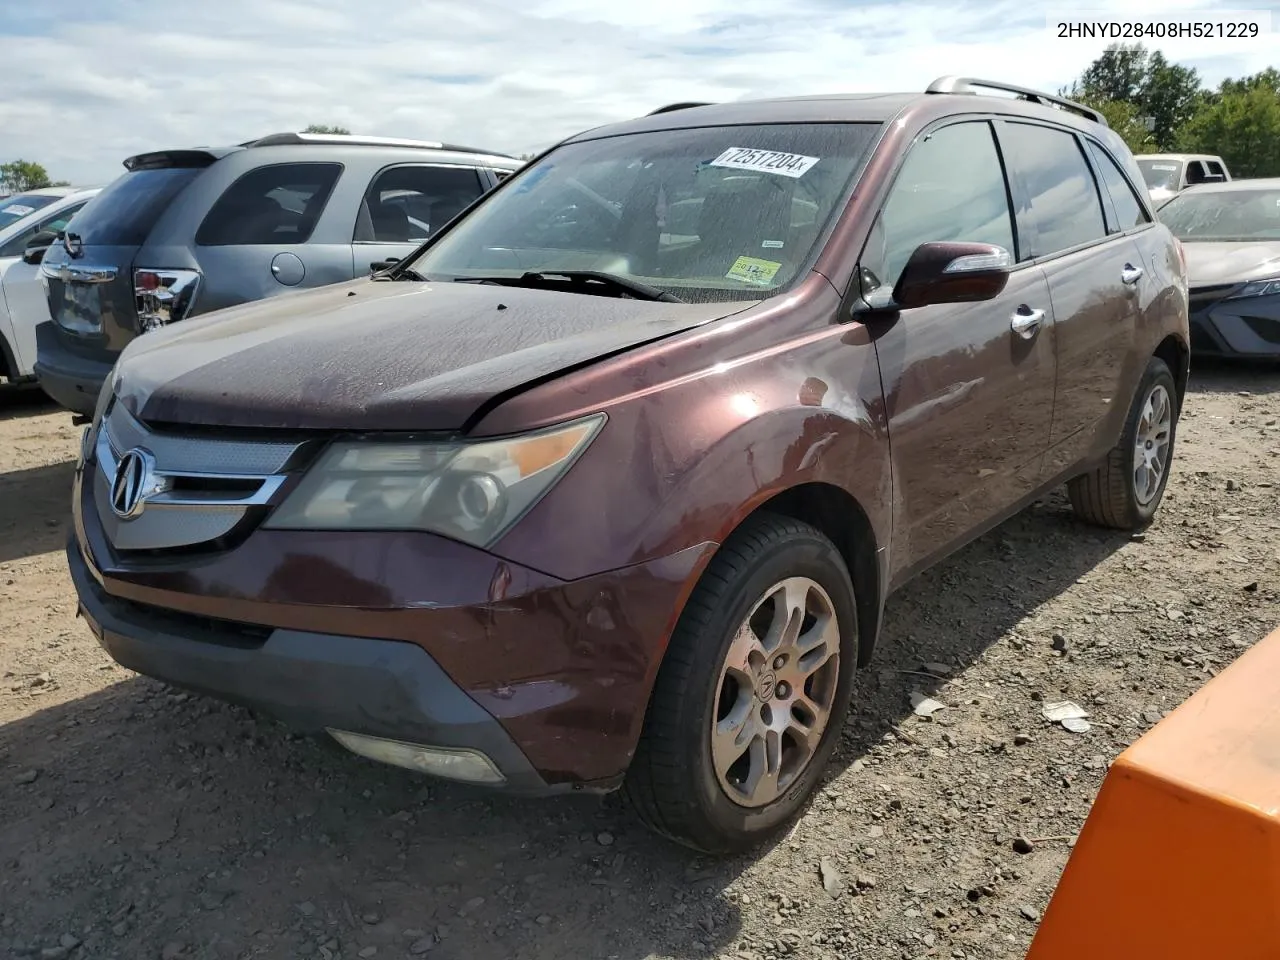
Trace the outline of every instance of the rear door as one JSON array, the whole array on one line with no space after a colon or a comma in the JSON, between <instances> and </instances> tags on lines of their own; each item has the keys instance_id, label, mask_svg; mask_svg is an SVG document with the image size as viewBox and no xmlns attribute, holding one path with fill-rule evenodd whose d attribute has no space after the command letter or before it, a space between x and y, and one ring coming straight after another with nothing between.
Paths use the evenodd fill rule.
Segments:
<instances>
[{"instance_id":1,"label":"rear door","mask_svg":"<svg viewBox=\"0 0 1280 960\"><path fill-rule=\"evenodd\" d=\"M1130 236L1121 231L1109 231L1103 203L1104 191L1091 166L1083 139L1073 130L1039 122L1008 119L999 124L999 136L1020 191L1028 242L1022 255L1045 270L1055 318L1056 387L1053 422L1045 472L1052 476L1107 449L1116 438L1107 439L1108 427L1117 411L1127 411L1138 306L1135 290L1144 273L1141 255Z\"/></svg>"},{"instance_id":2,"label":"rear door","mask_svg":"<svg viewBox=\"0 0 1280 960\"><path fill-rule=\"evenodd\" d=\"M465 166L432 164L401 164L381 169L374 177L363 197L357 214L353 236L353 269L356 275L368 273L375 264L405 257L473 202L487 189L488 183L477 169Z\"/></svg>"},{"instance_id":3,"label":"rear door","mask_svg":"<svg viewBox=\"0 0 1280 960\"><path fill-rule=\"evenodd\" d=\"M170 205L217 157L199 150L149 155L138 162L135 167L102 190L77 216L73 228L67 231L63 243L53 245L46 255L42 270L48 281L48 305L58 340L67 350L94 360L109 360L138 334L133 267L136 254Z\"/></svg>"}]
</instances>

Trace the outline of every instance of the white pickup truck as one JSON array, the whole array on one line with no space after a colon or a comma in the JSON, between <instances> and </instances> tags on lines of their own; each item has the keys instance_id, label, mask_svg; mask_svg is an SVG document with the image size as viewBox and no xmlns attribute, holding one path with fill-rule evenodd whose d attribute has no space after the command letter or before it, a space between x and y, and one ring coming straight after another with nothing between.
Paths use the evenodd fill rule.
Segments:
<instances>
[{"instance_id":1,"label":"white pickup truck","mask_svg":"<svg viewBox=\"0 0 1280 960\"><path fill-rule=\"evenodd\" d=\"M0 200L0 376L14 383L32 378L36 351L35 331L37 324L49 320L47 299L39 278L39 265L44 252L75 215L99 190L55 187L22 192Z\"/></svg>"},{"instance_id":2,"label":"white pickup truck","mask_svg":"<svg viewBox=\"0 0 1280 960\"><path fill-rule=\"evenodd\" d=\"M1157 208L1187 187L1203 183L1213 183L1230 181L1232 177L1221 157L1209 154L1139 154L1135 158L1143 176L1150 195Z\"/></svg>"}]
</instances>

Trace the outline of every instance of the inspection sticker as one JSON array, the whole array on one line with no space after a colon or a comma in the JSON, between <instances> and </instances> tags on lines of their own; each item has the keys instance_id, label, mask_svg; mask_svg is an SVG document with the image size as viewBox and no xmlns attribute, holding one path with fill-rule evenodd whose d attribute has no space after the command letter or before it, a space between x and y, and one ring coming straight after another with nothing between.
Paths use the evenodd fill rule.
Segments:
<instances>
[{"instance_id":1,"label":"inspection sticker","mask_svg":"<svg viewBox=\"0 0 1280 960\"><path fill-rule=\"evenodd\" d=\"M819 158L773 151L736 147L731 147L710 163L713 166L777 174L793 178L800 178L819 162Z\"/></svg>"},{"instance_id":2,"label":"inspection sticker","mask_svg":"<svg viewBox=\"0 0 1280 960\"><path fill-rule=\"evenodd\" d=\"M773 279L781 267L781 263L741 255L726 274L726 278L757 285L768 285Z\"/></svg>"}]
</instances>

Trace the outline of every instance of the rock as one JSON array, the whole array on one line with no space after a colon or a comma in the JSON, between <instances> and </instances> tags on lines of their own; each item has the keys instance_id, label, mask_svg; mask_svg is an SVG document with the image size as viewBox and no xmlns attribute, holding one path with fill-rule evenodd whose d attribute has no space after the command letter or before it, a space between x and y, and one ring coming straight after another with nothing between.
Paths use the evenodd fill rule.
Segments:
<instances>
[{"instance_id":1,"label":"rock","mask_svg":"<svg viewBox=\"0 0 1280 960\"><path fill-rule=\"evenodd\" d=\"M79 946L81 942L78 937L71 933L64 933L60 938L59 942L62 947L68 950L72 950Z\"/></svg>"},{"instance_id":2,"label":"rock","mask_svg":"<svg viewBox=\"0 0 1280 960\"><path fill-rule=\"evenodd\" d=\"M297 910L305 917L310 917L314 915L316 911L315 905L309 901L308 901L297 904Z\"/></svg>"},{"instance_id":3,"label":"rock","mask_svg":"<svg viewBox=\"0 0 1280 960\"><path fill-rule=\"evenodd\" d=\"M833 861L829 858L821 858L819 869L822 885L827 894L833 899L837 899L845 892L845 882L840 872Z\"/></svg>"},{"instance_id":4,"label":"rock","mask_svg":"<svg viewBox=\"0 0 1280 960\"><path fill-rule=\"evenodd\" d=\"M17 774L14 778L14 783L18 785L28 785L35 782L39 775L39 771L35 769L28 769Z\"/></svg>"},{"instance_id":5,"label":"rock","mask_svg":"<svg viewBox=\"0 0 1280 960\"><path fill-rule=\"evenodd\" d=\"M541 914L536 919L536 923L544 926L550 924L552 921L552 917L546 914Z\"/></svg>"},{"instance_id":6,"label":"rock","mask_svg":"<svg viewBox=\"0 0 1280 960\"><path fill-rule=\"evenodd\" d=\"M184 943L176 941L171 941L163 946L161 953L161 960L175 960L183 954L186 948Z\"/></svg>"},{"instance_id":7,"label":"rock","mask_svg":"<svg viewBox=\"0 0 1280 960\"><path fill-rule=\"evenodd\" d=\"M1012 849L1019 854L1029 854L1033 852L1034 847L1030 840L1020 836L1015 838L1012 844Z\"/></svg>"},{"instance_id":8,"label":"rock","mask_svg":"<svg viewBox=\"0 0 1280 960\"><path fill-rule=\"evenodd\" d=\"M872 825L868 831L868 837L872 839L878 839L884 837L884 827L880 825Z\"/></svg>"},{"instance_id":9,"label":"rock","mask_svg":"<svg viewBox=\"0 0 1280 960\"><path fill-rule=\"evenodd\" d=\"M915 715L928 718L940 711L946 709L946 705L917 691L913 691L910 696L910 701Z\"/></svg>"},{"instance_id":10,"label":"rock","mask_svg":"<svg viewBox=\"0 0 1280 960\"><path fill-rule=\"evenodd\" d=\"M362 917L363 922L370 925L376 925L380 920L380 915L374 912L366 912Z\"/></svg>"},{"instance_id":11,"label":"rock","mask_svg":"<svg viewBox=\"0 0 1280 960\"><path fill-rule=\"evenodd\" d=\"M1259 588L1259 584L1256 580L1243 586L1242 591L1250 593L1256 593Z\"/></svg>"},{"instance_id":12,"label":"rock","mask_svg":"<svg viewBox=\"0 0 1280 960\"><path fill-rule=\"evenodd\" d=\"M1014 736L1014 744L1017 746L1024 746L1032 742L1032 738L1028 735L1024 733L1019 733Z\"/></svg>"},{"instance_id":13,"label":"rock","mask_svg":"<svg viewBox=\"0 0 1280 960\"><path fill-rule=\"evenodd\" d=\"M112 934L118 937L122 937L126 935L128 931L128 923L122 921L112 926Z\"/></svg>"},{"instance_id":14,"label":"rock","mask_svg":"<svg viewBox=\"0 0 1280 960\"><path fill-rule=\"evenodd\" d=\"M1041 914L1029 905L1021 904L1018 909L1022 917L1031 922L1039 922Z\"/></svg>"},{"instance_id":15,"label":"rock","mask_svg":"<svg viewBox=\"0 0 1280 960\"><path fill-rule=\"evenodd\" d=\"M378 952L378 947L371 945L359 951L358 956L361 958L370 958L376 956Z\"/></svg>"},{"instance_id":16,"label":"rock","mask_svg":"<svg viewBox=\"0 0 1280 960\"><path fill-rule=\"evenodd\" d=\"M470 899L465 903L459 915L463 916L474 911L484 904L486 898L478 896Z\"/></svg>"},{"instance_id":17,"label":"rock","mask_svg":"<svg viewBox=\"0 0 1280 960\"><path fill-rule=\"evenodd\" d=\"M40 953L41 960L64 960L68 956L69 952L66 948L60 946L44 948Z\"/></svg>"},{"instance_id":18,"label":"rock","mask_svg":"<svg viewBox=\"0 0 1280 960\"><path fill-rule=\"evenodd\" d=\"M434 948L435 944L434 938L427 936L417 940L410 945L409 950L411 954L416 956L425 954Z\"/></svg>"},{"instance_id":19,"label":"rock","mask_svg":"<svg viewBox=\"0 0 1280 960\"><path fill-rule=\"evenodd\" d=\"M1051 646L1054 651L1065 652L1066 648L1066 638L1061 634L1055 633L1052 637Z\"/></svg>"},{"instance_id":20,"label":"rock","mask_svg":"<svg viewBox=\"0 0 1280 960\"><path fill-rule=\"evenodd\" d=\"M860 890L866 890L875 889L876 885L876 880L873 876L867 875L860 875L855 878L854 884Z\"/></svg>"},{"instance_id":21,"label":"rock","mask_svg":"<svg viewBox=\"0 0 1280 960\"><path fill-rule=\"evenodd\" d=\"M1233 479L1228 479L1226 482L1226 490L1229 492L1235 492L1241 489L1240 484Z\"/></svg>"},{"instance_id":22,"label":"rock","mask_svg":"<svg viewBox=\"0 0 1280 960\"><path fill-rule=\"evenodd\" d=\"M601 831L596 837L597 842L602 846L611 846L614 842L614 838L612 834L606 831Z\"/></svg>"}]
</instances>

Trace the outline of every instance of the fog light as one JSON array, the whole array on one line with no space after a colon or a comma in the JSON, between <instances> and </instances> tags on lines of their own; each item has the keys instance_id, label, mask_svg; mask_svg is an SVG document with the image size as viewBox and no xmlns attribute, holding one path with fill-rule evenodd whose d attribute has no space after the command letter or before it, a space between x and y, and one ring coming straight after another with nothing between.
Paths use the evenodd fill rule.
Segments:
<instances>
[{"instance_id":1,"label":"fog light","mask_svg":"<svg viewBox=\"0 0 1280 960\"><path fill-rule=\"evenodd\" d=\"M429 746L362 735L328 728L329 733L341 744L353 753L381 762L449 779L475 783L495 784L504 782L505 778L488 757L477 751L467 749Z\"/></svg>"}]
</instances>

